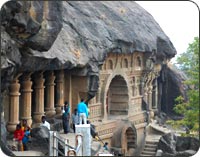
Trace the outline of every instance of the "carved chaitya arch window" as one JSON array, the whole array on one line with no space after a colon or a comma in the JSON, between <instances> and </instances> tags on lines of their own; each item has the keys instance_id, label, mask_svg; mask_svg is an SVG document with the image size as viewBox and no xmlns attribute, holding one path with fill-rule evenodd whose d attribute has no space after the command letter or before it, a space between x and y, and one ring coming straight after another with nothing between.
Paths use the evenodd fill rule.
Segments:
<instances>
[{"instance_id":1,"label":"carved chaitya arch window","mask_svg":"<svg viewBox=\"0 0 200 157\"><path fill-rule=\"evenodd\" d=\"M103 70L103 65L99 67L99 70Z\"/></svg>"},{"instance_id":2,"label":"carved chaitya arch window","mask_svg":"<svg viewBox=\"0 0 200 157\"><path fill-rule=\"evenodd\" d=\"M108 60L108 69L113 69L113 64L112 60Z\"/></svg>"},{"instance_id":3,"label":"carved chaitya arch window","mask_svg":"<svg viewBox=\"0 0 200 157\"><path fill-rule=\"evenodd\" d=\"M136 91L136 81L134 76L132 79L132 96L135 96L136 94L135 95Z\"/></svg>"},{"instance_id":4,"label":"carved chaitya arch window","mask_svg":"<svg viewBox=\"0 0 200 157\"><path fill-rule=\"evenodd\" d=\"M106 62L103 67L104 70L106 70Z\"/></svg>"},{"instance_id":5,"label":"carved chaitya arch window","mask_svg":"<svg viewBox=\"0 0 200 157\"><path fill-rule=\"evenodd\" d=\"M128 68L128 59L126 57L123 61L123 63L122 67L124 68Z\"/></svg>"},{"instance_id":6,"label":"carved chaitya arch window","mask_svg":"<svg viewBox=\"0 0 200 157\"><path fill-rule=\"evenodd\" d=\"M137 67L141 67L142 65L142 61L140 56L137 56L136 59L136 65Z\"/></svg>"}]
</instances>

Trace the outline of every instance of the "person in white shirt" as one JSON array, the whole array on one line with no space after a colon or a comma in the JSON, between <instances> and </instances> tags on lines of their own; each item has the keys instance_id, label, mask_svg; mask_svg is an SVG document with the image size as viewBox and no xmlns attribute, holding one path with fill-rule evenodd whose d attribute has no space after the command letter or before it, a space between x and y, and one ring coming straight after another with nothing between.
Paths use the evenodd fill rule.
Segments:
<instances>
[{"instance_id":1,"label":"person in white shirt","mask_svg":"<svg viewBox=\"0 0 200 157\"><path fill-rule=\"evenodd\" d=\"M50 131L50 122L49 124L46 120L46 117L44 116L42 116L41 119L42 122L40 126L44 126L47 127Z\"/></svg>"}]
</instances>

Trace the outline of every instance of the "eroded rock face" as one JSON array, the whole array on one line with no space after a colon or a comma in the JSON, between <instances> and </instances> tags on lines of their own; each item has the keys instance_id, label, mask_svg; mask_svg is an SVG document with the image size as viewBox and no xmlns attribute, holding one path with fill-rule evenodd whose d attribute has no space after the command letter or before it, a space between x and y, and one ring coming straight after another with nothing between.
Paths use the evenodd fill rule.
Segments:
<instances>
[{"instance_id":1,"label":"eroded rock face","mask_svg":"<svg viewBox=\"0 0 200 157\"><path fill-rule=\"evenodd\" d=\"M6 138L7 134L7 130L6 130L4 118L2 114L1 115L1 151L3 151L6 155L10 156L14 156L14 155L10 149L8 147Z\"/></svg>"},{"instance_id":2,"label":"eroded rock face","mask_svg":"<svg viewBox=\"0 0 200 157\"><path fill-rule=\"evenodd\" d=\"M57 37L58 33L59 33L62 26L62 14L61 9L62 7L61 2L57 1L54 2L50 1L16 1L12 2L8 1L10 2L5 3L3 7L1 12L2 24L5 28L6 32L22 46L28 47L32 49L42 51L46 51L50 48Z\"/></svg>"},{"instance_id":3,"label":"eroded rock face","mask_svg":"<svg viewBox=\"0 0 200 157\"><path fill-rule=\"evenodd\" d=\"M161 105L162 103L161 110L163 111L169 115L173 116L176 115L173 109L176 103L175 100L178 96L183 96L184 99L187 100L186 90L190 88L188 86L183 84L183 82L187 80L187 79L186 75L175 67L171 65L168 66L164 66L162 70L163 76L162 82L161 79L159 83L162 83L162 96Z\"/></svg>"},{"instance_id":4,"label":"eroded rock face","mask_svg":"<svg viewBox=\"0 0 200 157\"><path fill-rule=\"evenodd\" d=\"M198 151L200 144L198 139L191 137L183 137L177 136L174 134L172 132L161 137L158 144L158 149L162 150L163 152L163 154L161 155L167 156L165 155L174 156L180 155L185 156L189 156L193 155Z\"/></svg>"},{"instance_id":5,"label":"eroded rock face","mask_svg":"<svg viewBox=\"0 0 200 157\"><path fill-rule=\"evenodd\" d=\"M56 70L62 68L66 69L81 68L80 75L88 76L90 86L88 94L93 97L98 88L95 84L98 83L98 78L99 68L102 64L108 52L121 53L134 53L135 51L148 52L156 51L157 60L163 61L162 60L173 57L176 53L176 51L169 39L155 21L152 16L148 13L135 2L109 2L97 1L93 2L65 1L60 2L50 1L28 1L24 2L19 1L6 3L2 10L2 26L9 35L11 39L15 41L16 48L9 52L13 54L18 50L20 54L20 63L16 65L16 59L19 60L19 58L7 58L12 62L13 62L17 72L18 71ZM9 64L6 62L2 64ZM42 62L44 64L37 64Z\"/></svg>"},{"instance_id":6,"label":"eroded rock face","mask_svg":"<svg viewBox=\"0 0 200 157\"><path fill-rule=\"evenodd\" d=\"M35 128L34 127L31 131L31 143L29 143L29 146L30 150L33 150L41 152L44 154L48 154L49 148L49 131L47 127L43 126Z\"/></svg>"}]
</instances>

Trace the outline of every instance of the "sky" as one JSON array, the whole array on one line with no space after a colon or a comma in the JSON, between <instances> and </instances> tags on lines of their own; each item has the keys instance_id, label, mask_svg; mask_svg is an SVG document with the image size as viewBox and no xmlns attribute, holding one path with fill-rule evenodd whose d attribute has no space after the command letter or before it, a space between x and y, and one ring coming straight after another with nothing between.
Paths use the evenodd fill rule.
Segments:
<instances>
[{"instance_id":1,"label":"sky","mask_svg":"<svg viewBox=\"0 0 200 157\"><path fill-rule=\"evenodd\" d=\"M198 8L193 2L187 1L136 1L136 2L152 15L156 21L160 26L165 33L170 39L177 51L177 55L187 51L188 45L188 44L193 42L194 37L199 36L199 12ZM200 8L200 4L199 0L193 0L197 2ZM172 62L175 62L177 56L172 59Z\"/></svg>"},{"instance_id":2,"label":"sky","mask_svg":"<svg viewBox=\"0 0 200 157\"><path fill-rule=\"evenodd\" d=\"M157 22L161 27L165 33L170 39L176 49L178 54L180 54L186 51L189 43L193 42L193 40L195 36L199 36L199 12L198 8L193 2L189 1L135 1L152 15ZM192 0L197 3L200 8L200 0ZM1 0L0 2L0 6L6 2L6 0ZM174 62L177 55L176 57L172 59L172 62Z\"/></svg>"}]
</instances>

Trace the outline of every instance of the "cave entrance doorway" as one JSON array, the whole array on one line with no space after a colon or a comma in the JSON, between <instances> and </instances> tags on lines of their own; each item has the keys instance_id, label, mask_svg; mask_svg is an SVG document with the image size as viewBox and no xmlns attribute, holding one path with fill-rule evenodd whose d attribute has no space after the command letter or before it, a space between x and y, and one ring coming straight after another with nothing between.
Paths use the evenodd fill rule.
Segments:
<instances>
[{"instance_id":1,"label":"cave entrance doorway","mask_svg":"<svg viewBox=\"0 0 200 157\"><path fill-rule=\"evenodd\" d=\"M136 148L136 140L135 142L136 138L136 135L133 130L133 129L129 127L126 131L125 135L127 140L127 150Z\"/></svg>"},{"instance_id":2,"label":"cave entrance doorway","mask_svg":"<svg viewBox=\"0 0 200 157\"><path fill-rule=\"evenodd\" d=\"M112 80L110 84L109 88L107 92L106 105L107 105L106 108L108 108L108 113L110 116L123 115L127 115L128 113L128 102L129 98L128 93L128 89L127 84L125 80L122 76L118 75L116 75Z\"/></svg>"},{"instance_id":3,"label":"cave entrance doorway","mask_svg":"<svg viewBox=\"0 0 200 157\"><path fill-rule=\"evenodd\" d=\"M134 155L133 154L133 153L136 147L136 131L134 131L132 127L127 127L129 128L124 128L122 131L122 154L126 156Z\"/></svg>"}]
</instances>

